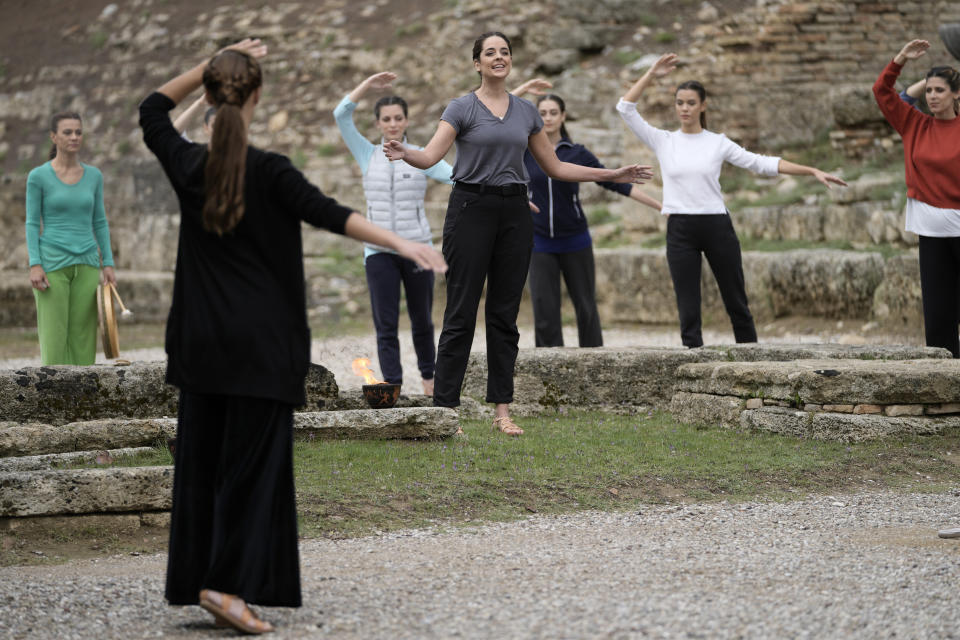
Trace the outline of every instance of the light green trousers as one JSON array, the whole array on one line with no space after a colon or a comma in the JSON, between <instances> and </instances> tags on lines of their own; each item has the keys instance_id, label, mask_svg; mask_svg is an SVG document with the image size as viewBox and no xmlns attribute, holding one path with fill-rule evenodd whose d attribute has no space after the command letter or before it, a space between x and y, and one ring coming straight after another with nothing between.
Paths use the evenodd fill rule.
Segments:
<instances>
[{"instance_id":1,"label":"light green trousers","mask_svg":"<svg viewBox=\"0 0 960 640\"><path fill-rule=\"evenodd\" d=\"M37 322L41 354L42 365L68 364L73 365L92 365L95 360L98 322L96 304L96 290L100 277L99 269L88 265L77 264L45 274L51 286L42 291L33 288L37 309Z\"/></svg>"}]
</instances>

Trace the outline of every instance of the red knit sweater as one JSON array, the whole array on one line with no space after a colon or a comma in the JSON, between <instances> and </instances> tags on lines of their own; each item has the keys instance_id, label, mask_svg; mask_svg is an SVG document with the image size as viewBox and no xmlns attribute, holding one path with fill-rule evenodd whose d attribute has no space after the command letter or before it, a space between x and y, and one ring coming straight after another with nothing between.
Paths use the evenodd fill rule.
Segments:
<instances>
[{"instance_id":1,"label":"red knit sweater","mask_svg":"<svg viewBox=\"0 0 960 640\"><path fill-rule=\"evenodd\" d=\"M905 164L905 176L908 197L939 208L960 209L960 116L950 120L938 119L920 112L905 103L894 88L894 84L903 66L890 61L873 86L873 91L877 102L886 119L901 136L903 141Z\"/></svg>"}]
</instances>

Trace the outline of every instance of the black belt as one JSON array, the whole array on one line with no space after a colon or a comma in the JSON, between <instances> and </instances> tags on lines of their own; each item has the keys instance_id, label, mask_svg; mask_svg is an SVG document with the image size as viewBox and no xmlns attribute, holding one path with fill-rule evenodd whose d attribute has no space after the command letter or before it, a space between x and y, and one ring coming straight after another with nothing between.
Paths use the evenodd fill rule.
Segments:
<instances>
[{"instance_id":1,"label":"black belt","mask_svg":"<svg viewBox=\"0 0 960 640\"><path fill-rule=\"evenodd\" d=\"M526 196L527 192L527 185L520 183L515 183L503 185L493 185L456 182L453 188L479 194L495 194L505 196L521 195Z\"/></svg>"}]
</instances>

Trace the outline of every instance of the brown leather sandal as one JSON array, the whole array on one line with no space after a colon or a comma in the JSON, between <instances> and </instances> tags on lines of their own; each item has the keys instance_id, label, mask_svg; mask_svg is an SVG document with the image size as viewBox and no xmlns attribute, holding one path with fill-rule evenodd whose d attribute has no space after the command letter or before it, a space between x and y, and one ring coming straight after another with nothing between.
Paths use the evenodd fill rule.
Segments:
<instances>
[{"instance_id":1,"label":"brown leather sandal","mask_svg":"<svg viewBox=\"0 0 960 640\"><path fill-rule=\"evenodd\" d=\"M493 429L495 430L511 436L521 436L524 432L522 428L521 428L512 421L509 416L502 416L493 419Z\"/></svg>"},{"instance_id":2,"label":"brown leather sandal","mask_svg":"<svg viewBox=\"0 0 960 640\"><path fill-rule=\"evenodd\" d=\"M205 589L200 592L199 605L214 616L217 626L227 626L248 634L257 635L274 631L274 627L268 622L261 620L246 604L242 599L236 596Z\"/></svg>"}]
</instances>

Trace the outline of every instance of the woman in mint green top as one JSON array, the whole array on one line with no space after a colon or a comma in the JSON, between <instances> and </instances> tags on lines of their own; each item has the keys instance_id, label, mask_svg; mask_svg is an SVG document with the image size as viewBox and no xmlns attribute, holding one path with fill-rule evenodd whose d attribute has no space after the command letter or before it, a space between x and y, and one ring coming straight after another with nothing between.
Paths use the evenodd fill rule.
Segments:
<instances>
[{"instance_id":1,"label":"woman in mint green top","mask_svg":"<svg viewBox=\"0 0 960 640\"><path fill-rule=\"evenodd\" d=\"M108 225L103 206L103 177L98 169L80 162L78 157L82 139L81 117L75 113L58 113L51 118L51 160L29 172L26 193L26 236L30 267L30 279L36 302L42 364L92 365L95 359L97 323L96 292L101 264L105 281L116 284Z\"/></svg>"}]
</instances>

